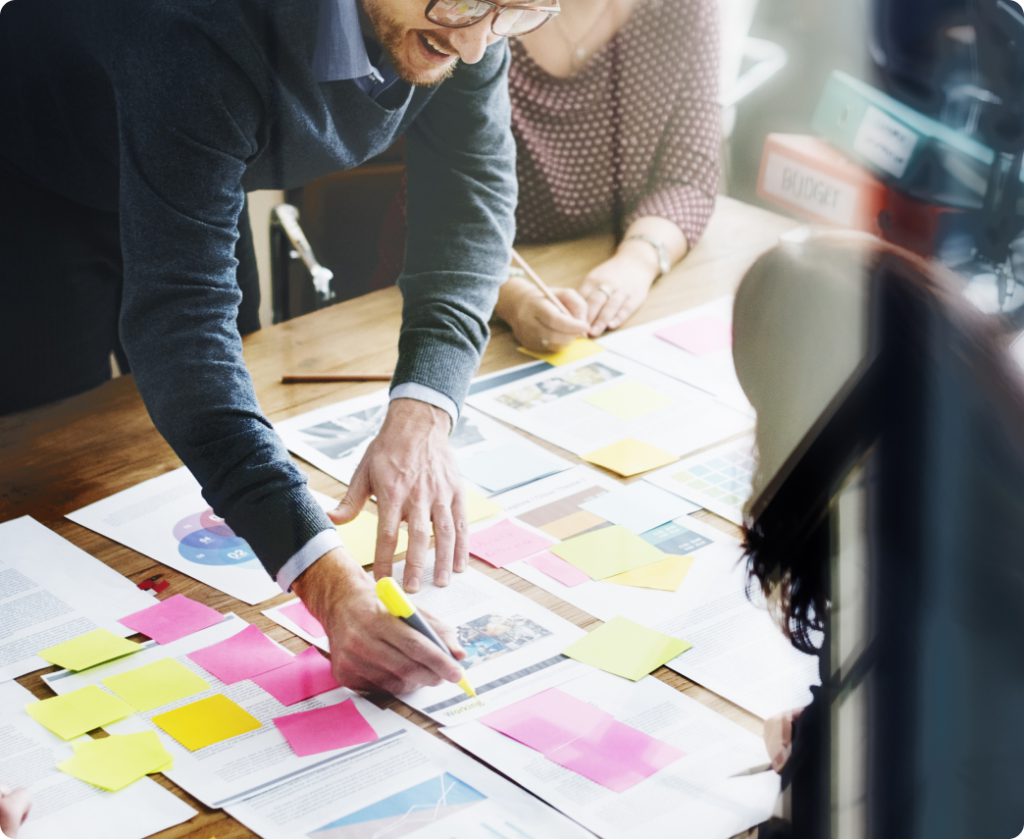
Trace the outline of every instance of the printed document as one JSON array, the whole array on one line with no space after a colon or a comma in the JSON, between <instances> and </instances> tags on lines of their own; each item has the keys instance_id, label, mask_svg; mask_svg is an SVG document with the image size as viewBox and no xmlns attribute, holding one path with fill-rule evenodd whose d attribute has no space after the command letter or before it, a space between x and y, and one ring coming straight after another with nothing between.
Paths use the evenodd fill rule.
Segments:
<instances>
[{"instance_id":1,"label":"printed document","mask_svg":"<svg viewBox=\"0 0 1024 840\"><path fill-rule=\"evenodd\" d=\"M140 590L129 580L28 516L0 524L0 653L0 680L11 679L48 666L48 662L37 656L38 652L102 627L124 638L134 632L116 622L122 616L153 605L152 596Z\"/></svg>"},{"instance_id":2,"label":"printed document","mask_svg":"<svg viewBox=\"0 0 1024 840\"><path fill-rule=\"evenodd\" d=\"M32 809L28 819L19 832L19 838L138 838L159 832L192 818L196 811L152 779L144 778L115 793L103 791L58 770L57 763L72 758L73 746L48 732L26 714L23 708L37 698L14 681L0 683L0 785L9 788L26 787L32 800Z\"/></svg>"},{"instance_id":3,"label":"printed document","mask_svg":"<svg viewBox=\"0 0 1024 840\"><path fill-rule=\"evenodd\" d=\"M635 683L602 672L592 671L559 687L560 691L592 706L684 755L619 793L477 721L442 728L444 735L601 837L729 837L765 820L773 811L779 788L778 776L772 772L730 779L731 774L769 760L761 739L651 676Z\"/></svg>"}]
</instances>

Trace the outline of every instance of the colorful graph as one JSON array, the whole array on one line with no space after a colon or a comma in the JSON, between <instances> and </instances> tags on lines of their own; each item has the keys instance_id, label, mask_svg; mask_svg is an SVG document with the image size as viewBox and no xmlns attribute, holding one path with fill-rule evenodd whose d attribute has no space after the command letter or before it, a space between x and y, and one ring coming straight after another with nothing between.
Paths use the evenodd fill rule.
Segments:
<instances>
[{"instance_id":1,"label":"colorful graph","mask_svg":"<svg viewBox=\"0 0 1024 840\"><path fill-rule=\"evenodd\" d=\"M451 774L445 773L441 776L433 778L388 797L319 828L309 834L310 838L366 838L406 836L487 798L483 795Z\"/></svg>"},{"instance_id":2,"label":"colorful graph","mask_svg":"<svg viewBox=\"0 0 1024 840\"><path fill-rule=\"evenodd\" d=\"M190 561L204 565L216 566L237 565L248 563L258 564L258 560L247 542L232 531L223 520L208 508L203 512L186 517L174 526L173 533L178 542L178 549L181 556Z\"/></svg>"}]
</instances>

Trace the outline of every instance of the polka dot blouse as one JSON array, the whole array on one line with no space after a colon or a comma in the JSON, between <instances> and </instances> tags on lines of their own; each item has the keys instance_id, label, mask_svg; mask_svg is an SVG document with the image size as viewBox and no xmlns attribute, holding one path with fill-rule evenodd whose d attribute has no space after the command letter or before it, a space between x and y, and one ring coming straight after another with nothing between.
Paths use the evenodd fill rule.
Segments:
<instances>
[{"instance_id":1,"label":"polka dot blouse","mask_svg":"<svg viewBox=\"0 0 1024 840\"><path fill-rule=\"evenodd\" d=\"M552 77L532 60L521 43L513 39L509 86L512 103L512 126L518 153L519 204L517 211L517 240L531 242L559 240L610 227L618 207L624 229L639 216L659 216L678 224L692 246L700 238L712 211L718 180L720 139L720 111L717 100L719 42L715 0L641 0L619 32L571 78Z\"/></svg>"}]
</instances>

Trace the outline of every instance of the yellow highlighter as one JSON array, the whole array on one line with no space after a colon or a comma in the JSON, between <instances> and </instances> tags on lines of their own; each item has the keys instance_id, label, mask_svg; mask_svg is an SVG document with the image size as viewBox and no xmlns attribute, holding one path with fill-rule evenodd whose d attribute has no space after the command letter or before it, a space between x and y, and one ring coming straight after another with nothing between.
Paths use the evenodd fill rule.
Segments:
<instances>
[{"instance_id":1,"label":"yellow highlighter","mask_svg":"<svg viewBox=\"0 0 1024 840\"><path fill-rule=\"evenodd\" d=\"M377 581L376 586L377 595L390 614L398 618L430 640L446 653L450 653L448 648L432 628L416 611L414 606L400 586L390 577L383 577ZM476 692L463 672L463 677L459 680L458 685L469 697L476 697Z\"/></svg>"}]
</instances>

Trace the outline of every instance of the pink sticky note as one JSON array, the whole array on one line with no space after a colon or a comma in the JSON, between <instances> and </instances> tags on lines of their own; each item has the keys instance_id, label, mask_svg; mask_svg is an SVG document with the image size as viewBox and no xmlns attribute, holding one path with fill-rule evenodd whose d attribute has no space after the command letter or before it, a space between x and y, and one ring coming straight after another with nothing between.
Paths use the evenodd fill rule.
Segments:
<instances>
[{"instance_id":1,"label":"pink sticky note","mask_svg":"<svg viewBox=\"0 0 1024 840\"><path fill-rule=\"evenodd\" d=\"M224 618L222 614L207 606L180 594L176 594L165 600L147 608L119 619L120 623L133 630L142 633L160 644L166 644L218 623Z\"/></svg>"},{"instance_id":2,"label":"pink sticky note","mask_svg":"<svg viewBox=\"0 0 1024 840\"><path fill-rule=\"evenodd\" d=\"M558 764L616 792L627 790L683 756L683 751L611 718L606 725L592 730L581 737L546 753L546 757Z\"/></svg>"},{"instance_id":3,"label":"pink sticky note","mask_svg":"<svg viewBox=\"0 0 1024 840\"><path fill-rule=\"evenodd\" d=\"M302 600L297 600L280 608L280 612L291 620L304 631L314 637L322 637L326 635L324 628L321 624L308 610Z\"/></svg>"},{"instance_id":4,"label":"pink sticky note","mask_svg":"<svg viewBox=\"0 0 1024 840\"><path fill-rule=\"evenodd\" d=\"M295 658L291 653L277 645L254 625L249 625L241 632L223 641L188 654L189 658L225 684L232 684L287 664Z\"/></svg>"},{"instance_id":5,"label":"pink sticky note","mask_svg":"<svg viewBox=\"0 0 1024 840\"><path fill-rule=\"evenodd\" d=\"M655 335L695 355L704 355L729 349L732 343L731 326L726 320L712 316L706 316L690 319L655 332Z\"/></svg>"},{"instance_id":6,"label":"pink sticky note","mask_svg":"<svg viewBox=\"0 0 1024 840\"><path fill-rule=\"evenodd\" d=\"M571 564L549 551L545 551L528 558L524 562L532 566L567 587L574 587L592 579L579 568Z\"/></svg>"},{"instance_id":7,"label":"pink sticky note","mask_svg":"<svg viewBox=\"0 0 1024 840\"><path fill-rule=\"evenodd\" d=\"M338 704L296 713L272 719L286 739L297 756L306 756L344 747L375 741L378 736L356 707L354 701L350 699Z\"/></svg>"},{"instance_id":8,"label":"pink sticky note","mask_svg":"<svg viewBox=\"0 0 1024 840\"><path fill-rule=\"evenodd\" d=\"M587 733L604 727L614 720L607 713L558 689L549 689L478 718L481 723L539 752L546 754L583 736Z\"/></svg>"},{"instance_id":9,"label":"pink sticky note","mask_svg":"<svg viewBox=\"0 0 1024 840\"><path fill-rule=\"evenodd\" d=\"M330 661L320 654L316 648L310 647L287 664L253 677L253 681L277 699L283 705L288 706L338 687L339 683L332 676Z\"/></svg>"},{"instance_id":10,"label":"pink sticky note","mask_svg":"<svg viewBox=\"0 0 1024 840\"><path fill-rule=\"evenodd\" d=\"M506 519L483 530L470 534L469 545L469 552L473 555L495 567L500 568L510 563L527 557L540 551L554 543L554 539L536 534Z\"/></svg>"}]
</instances>

